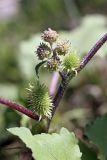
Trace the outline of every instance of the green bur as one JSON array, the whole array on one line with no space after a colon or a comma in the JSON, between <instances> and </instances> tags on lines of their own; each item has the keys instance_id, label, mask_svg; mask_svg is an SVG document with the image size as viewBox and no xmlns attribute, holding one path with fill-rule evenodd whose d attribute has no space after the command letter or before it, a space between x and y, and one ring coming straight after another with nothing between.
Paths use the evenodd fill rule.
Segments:
<instances>
[{"instance_id":1,"label":"green bur","mask_svg":"<svg viewBox=\"0 0 107 160\"><path fill-rule=\"evenodd\" d=\"M65 71L70 71L75 69L79 67L80 63L80 61L79 56L75 53L69 53L65 55L63 60L62 63L63 67Z\"/></svg>"},{"instance_id":2,"label":"green bur","mask_svg":"<svg viewBox=\"0 0 107 160\"><path fill-rule=\"evenodd\" d=\"M29 85L28 94L28 98L30 109L34 112L38 113L40 116L41 117L45 116L49 118L51 117L52 108L53 106L52 101L48 93L48 91L45 85L44 84L40 84L39 82L34 83L36 84L31 85L31 84Z\"/></svg>"}]
</instances>

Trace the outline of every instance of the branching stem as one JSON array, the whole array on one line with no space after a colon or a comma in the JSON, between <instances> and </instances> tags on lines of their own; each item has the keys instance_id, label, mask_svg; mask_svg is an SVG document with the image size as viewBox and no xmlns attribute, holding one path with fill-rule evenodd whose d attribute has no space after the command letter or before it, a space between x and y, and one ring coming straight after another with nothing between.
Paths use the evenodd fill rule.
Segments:
<instances>
[{"instance_id":1,"label":"branching stem","mask_svg":"<svg viewBox=\"0 0 107 160\"><path fill-rule=\"evenodd\" d=\"M63 77L61 83L55 96L53 100L53 103L55 107L54 108L52 114L52 118L48 121L48 125L47 130L49 130L50 124L56 110L64 94L69 82L75 75L74 73L72 77L72 78L67 80L67 78L65 77ZM97 52L103 45L107 40L107 32L93 47L83 59L81 62L79 67L77 68L77 72L80 72L87 64Z\"/></svg>"}]
</instances>

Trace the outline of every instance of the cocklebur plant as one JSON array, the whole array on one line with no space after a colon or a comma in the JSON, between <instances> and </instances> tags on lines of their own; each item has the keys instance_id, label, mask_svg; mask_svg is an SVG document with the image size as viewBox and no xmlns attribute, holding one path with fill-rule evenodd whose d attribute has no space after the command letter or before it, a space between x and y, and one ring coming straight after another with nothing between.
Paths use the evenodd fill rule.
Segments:
<instances>
[{"instance_id":1,"label":"cocklebur plant","mask_svg":"<svg viewBox=\"0 0 107 160\"><path fill-rule=\"evenodd\" d=\"M28 97L29 105L31 110L39 115L39 120L43 117L48 117L50 120L52 116L52 111L54 107L54 104L52 103L52 99L49 95L48 90L46 90L46 88L45 84L40 84L39 79L39 69L43 64L43 67L49 71L57 71L62 72L62 71L68 74L69 72L74 71L72 72L76 71L76 69L80 64L79 56L77 54L70 51L70 45L69 41L59 41L58 38L58 33L55 31L49 28L48 30L44 31L43 35L42 33L42 38L44 42L40 43L40 44L36 50L36 55L40 61L40 63L35 67L38 79L36 83L32 85L32 84L29 85L28 92Z\"/></svg>"},{"instance_id":2,"label":"cocklebur plant","mask_svg":"<svg viewBox=\"0 0 107 160\"><path fill-rule=\"evenodd\" d=\"M24 114L33 119L38 121L44 118L47 118L47 133L49 130L51 121L58 106L71 79L79 73L87 64L91 59L107 40L107 33L98 41L84 58L80 62L80 57L76 52L72 50L72 46L70 44L68 40L60 41L59 36L57 32L49 28L49 29L43 32L42 37L42 42L35 51L37 56L40 61L35 67L36 75L36 82L30 83L27 89L28 97L28 107L22 106L16 103L0 97L0 103L5 105L10 108L14 109ZM66 129L62 128L59 134L52 134L52 135L45 133L33 136L28 128L22 127L18 128L13 128L7 129L12 133L20 137L22 141L26 144L26 146L32 150L32 155L34 159L39 160L56 160L54 159L63 160L80 160L82 155L79 148L78 141L74 134L75 133L71 133ZM41 84L39 74L39 70L42 65L46 70L50 72L57 71L61 77L60 84L55 96L49 94L49 92L45 84ZM101 150L101 155L99 156L101 160L106 160L105 149ZM88 132L89 138L93 140L92 131L92 127ZM99 144L96 139L95 144ZM91 129L91 137L89 132ZM97 126L95 123L95 128ZM103 146L102 145L97 146Z\"/></svg>"}]
</instances>

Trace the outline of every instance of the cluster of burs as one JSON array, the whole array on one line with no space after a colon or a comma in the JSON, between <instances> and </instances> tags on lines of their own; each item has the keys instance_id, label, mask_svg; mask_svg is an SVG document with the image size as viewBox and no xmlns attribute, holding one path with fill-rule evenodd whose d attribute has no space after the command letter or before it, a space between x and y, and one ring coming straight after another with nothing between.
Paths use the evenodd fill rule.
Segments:
<instances>
[{"instance_id":1,"label":"cluster of burs","mask_svg":"<svg viewBox=\"0 0 107 160\"><path fill-rule=\"evenodd\" d=\"M70 42L67 40L59 40L59 36L57 32L49 28L49 29L44 31L42 35L42 38L44 42L40 43L39 47L37 48L36 53L38 57L39 60L44 61L45 61L45 63L44 68L45 66L48 70L55 71L63 71L68 72L72 70L75 70L78 66L79 68L80 62L78 54L72 51L71 50Z\"/></svg>"},{"instance_id":2,"label":"cluster of burs","mask_svg":"<svg viewBox=\"0 0 107 160\"><path fill-rule=\"evenodd\" d=\"M39 67L40 67L42 63L47 69L47 70L68 73L72 71L76 71L76 69L80 64L79 56L74 52L71 52L70 48L70 44L69 41L60 41L58 40L59 36L57 32L49 28L49 29L43 32L42 37L42 38L44 42L41 43L37 49L36 52L37 55L39 60L41 60ZM42 117L46 117L51 118L54 105L52 99L49 94L48 91L47 87L43 84L40 83L40 79L38 77L38 79L36 82L32 83L29 84L28 93L28 106L32 111L37 113L40 117L40 120Z\"/></svg>"}]
</instances>

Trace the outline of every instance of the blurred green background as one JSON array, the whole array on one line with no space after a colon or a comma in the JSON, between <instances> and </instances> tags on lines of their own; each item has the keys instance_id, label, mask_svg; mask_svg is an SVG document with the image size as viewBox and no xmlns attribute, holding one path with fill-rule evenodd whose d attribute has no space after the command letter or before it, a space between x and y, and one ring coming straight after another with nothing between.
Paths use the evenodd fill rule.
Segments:
<instances>
[{"instance_id":1,"label":"blurred green background","mask_svg":"<svg viewBox=\"0 0 107 160\"><path fill-rule=\"evenodd\" d=\"M37 46L41 40L41 32L49 27L59 32L61 39L68 39L71 43L72 47L77 51L81 58L87 53L98 39L105 33L107 33L107 1L105 0L54 0L0 0L0 96L13 100L22 104L26 106L27 102L26 97L26 88L28 87L28 83L35 79L36 77L34 68L38 61L35 55L35 51ZM84 127L91 121L97 117L95 116L101 115L107 112L107 46L106 43L98 53L82 72L75 78L71 82L69 86L52 123L50 131L53 131L58 129L63 126L68 128L70 130L74 130L78 137L81 135ZM17 146L16 143L14 145L14 140L6 130L6 128L17 126L26 126L30 128L33 133L40 133L44 131L44 122L41 122L38 126L38 123L33 121L17 112L9 109L4 106L0 105L0 159L7 160L16 160L18 151L11 152L6 150L7 146L12 143L13 145ZM40 77L46 84L49 87L52 74L42 71Z\"/></svg>"}]
</instances>

